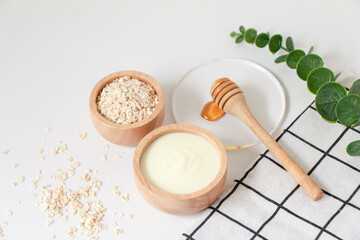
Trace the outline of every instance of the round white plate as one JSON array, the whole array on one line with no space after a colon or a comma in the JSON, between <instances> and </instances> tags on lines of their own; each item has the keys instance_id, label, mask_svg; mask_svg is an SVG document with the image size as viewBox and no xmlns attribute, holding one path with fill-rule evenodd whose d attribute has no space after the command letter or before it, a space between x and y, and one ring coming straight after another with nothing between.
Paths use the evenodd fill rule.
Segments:
<instances>
[{"instance_id":1,"label":"round white plate","mask_svg":"<svg viewBox=\"0 0 360 240\"><path fill-rule=\"evenodd\" d=\"M199 116L204 105L211 100L210 91L210 87L213 82L220 78L226 77L235 82L241 88L245 95L250 110L263 127L271 134L278 128L284 116L286 103L284 91L278 80L273 74L263 67L253 62L242 59L221 59L204 63L190 70L181 80L175 90L172 101L173 114L176 122L196 125L208 130L218 137L225 146L242 145L246 145L259 142L256 136L242 122L231 115L227 114L222 118L213 122L208 121Z\"/></svg>"}]
</instances>

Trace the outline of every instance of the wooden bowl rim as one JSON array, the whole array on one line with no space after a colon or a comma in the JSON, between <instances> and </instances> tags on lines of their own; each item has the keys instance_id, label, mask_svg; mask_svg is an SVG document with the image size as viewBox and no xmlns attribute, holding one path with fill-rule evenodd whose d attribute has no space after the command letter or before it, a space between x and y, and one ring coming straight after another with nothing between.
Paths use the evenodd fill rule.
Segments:
<instances>
[{"instance_id":1,"label":"wooden bowl rim","mask_svg":"<svg viewBox=\"0 0 360 240\"><path fill-rule=\"evenodd\" d=\"M90 95L89 102L90 110L93 115L103 124L110 128L123 129L132 129L143 126L154 120L160 113L163 108L164 110L165 104L165 98L163 90L160 84L156 79L149 75L142 72L131 70L127 70L125 71L121 71L112 73L106 76L99 81L93 88ZM133 123L124 125L122 124L115 123L107 119L98 112L97 107L97 98L101 91L105 86L107 84L119 78L125 76L129 76L132 78L137 79L150 85L154 90L158 97L158 102L153 113L149 116L138 122Z\"/></svg>"},{"instance_id":2,"label":"wooden bowl rim","mask_svg":"<svg viewBox=\"0 0 360 240\"><path fill-rule=\"evenodd\" d=\"M207 194L217 186L221 184L221 180L227 171L227 157L226 152L224 147L218 138L214 135L208 131L200 127L188 124L168 124L170 125L165 125L154 130L145 136L139 143L136 148L133 159L134 176L140 180L139 183L149 191L161 197L169 199L183 200L187 200L199 197ZM143 175L141 171L141 167L140 162L143 154L147 148L153 141L162 136L171 133L178 133L189 133L197 135L204 138L212 144L215 148L219 155L220 166L217 174L213 180L205 187L195 192L186 194L175 194L169 193L158 188L150 184Z\"/></svg>"}]
</instances>

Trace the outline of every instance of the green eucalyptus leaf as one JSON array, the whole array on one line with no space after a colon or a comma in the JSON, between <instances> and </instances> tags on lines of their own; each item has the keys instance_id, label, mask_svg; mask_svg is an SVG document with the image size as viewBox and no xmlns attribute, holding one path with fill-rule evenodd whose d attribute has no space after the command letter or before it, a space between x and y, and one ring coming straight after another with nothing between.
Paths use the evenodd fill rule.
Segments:
<instances>
[{"instance_id":1,"label":"green eucalyptus leaf","mask_svg":"<svg viewBox=\"0 0 360 240\"><path fill-rule=\"evenodd\" d=\"M345 125L346 126L350 126L360 121L360 95L354 94L350 94L345 96L340 99L336 106L336 113L337 117L341 124Z\"/></svg>"},{"instance_id":2,"label":"green eucalyptus leaf","mask_svg":"<svg viewBox=\"0 0 360 240\"><path fill-rule=\"evenodd\" d=\"M305 52L302 50L297 49L299 50L294 50L289 53L286 59L286 64L287 64L289 68L296 69L296 66L299 60L304 56L305 56Z\"/></svg>"},{"instance_id":3,"label":"green eucalyptus leaf","mask_svg":"<svg viewBox=\"0 0 360 240\"><path fill-rule=\"evenodd\" d=\"M307 86L310 92L314 94L316 94L318 90L321 86L327 82L334 81L334 74L330 69L322 67L317 67L319 68L316 68L309 73L307 79Z\"/></svg>"},{"instance_id":4,"label":"green eucalyptus leaf","mask_svg":"<svg viewBox=\"0 0 360 240\"><path fill-rule=\"evenodd\" d=\"M346 90L344 86L339 83L335 82L329 82L327 83L326 83L321 87L319 89L316 96L315 100L315 104L316 108L319 113L323 118L324 119L329 122L335 123L337 120L336 112L335 111L336 105L341 98L346 95Z\"/></svg>"},{"instance_id":5,"label":"green eucalyptus leaf","mask_svg":"<svg viewBox=\"0 0 360 240\"><path fill-rule=\"evenodd\" d=\"M266 46L268 44L269 40L269 36L265 33L261 33L256 37L255 41L255 45L260 48L262 48Z\"/></svg>"},{"instance_id":6,"label":"green eucalyptus leaf","mask_svg":"<svg viewBox=\"0 0 360 240\"><path fill-rule=\"evenodd\" d=\"M314 47L312 45L308 52L308 55L312 53L314 49Z\"/></svg>"},{"instance_id":7,"label":"green eucalyptus leaf","mask_svg":"<svg viewBox=\"0 0 360 240\"><path fill-rule=\"evenodd\" d=\"M336 74L334 80L335 82L340 75L341 75L341 72L340 72Z\"/></svg>"},{"instance_id":8,"label":"green eucalyptus leaf","mask_svg":"<svg viewBox=\"0 0 360 240\"><path fill-rule=\"evenodd\" d=\"M313 54L309 54L311 55L306 55L301 58L298 62L296 68L297 75L301 78L301 79L306 81L308 74L315 68L323 66L323 61L321 57L317 55Z\"/></svg>"},{"instance_id":9,"label":"green eucalyptus leaf","mask_svg":"<svg viewBox=\"0 0 360 240\"><path fill-rule=\"evenodd\" d=\"M356 140L358 141L354 141L349 144L346 149L347 153L351 156L360 156L360 140Z\"/></svg>"},{"instance_id":10,"label":"green eucalyptus leaf","mask_svg":"<svg viewBox=\"0 0 360 240\"><path fill-rule=\"evenodd\" d=\"M246 30L244 26L241 25L239 28L239 31L244 34Z\"/></svg>"},{"instance_id":11,"label":"green eucalyptus leaf","mask_svg":"<svg viewBox=\"0 0 360 240\"><path fill-rule=\"evenodd\" d=\"M356 94L360 95L360 79L359 79L355 81L349 91L349 94Z\"/></svg>"},{"instance_id":12,"label":"green eucalyptus leaf","mask_svg":"<svg viewBox=\"0 0 360 240\"><path fill-rule=\"evenodd\" d=\"M237 36L237 33L234 31L230 33L230 36L233 37Z\"/></svg>"},{"instance_id":13,"label":"green eucalyptus leaf","mask_svg":"<svg viewBox=\"0 0 360 240\"><path fill-rule=\"evenodd\" d=\"M235 43L241 43L244 39L244 35L240 35L235 39Z\"/></svg>"},{"instance_id":14,"label":"green eucalyptus leaf","mask_svg":"<svg viewBox=\"0 0 360 240\"><path fill-rule=\"evenodd\" d=\"M351 126L354 128L360 126L360 121L359 121Z\"/></svg>"},{"instance_id":15,"label":"green eucalyptus leaf","mask_svg":"<svg viewBox=\"0 0 360 240\"><path fill-rule=\"evenodd\" d=\"M286 47L289 51L293 51L294 50L294 46L293 39L290 37L289 36L286 40Z\"/></svg>"},{"instance_id":16,"label":"green eucalyptus leaf","mask_svg":"<svg viewBox=\"0 0 360 240\"><path fill-rule=\"evenodd\" d=\"M282 42L282 36L279 34L275 34L277 35L272 36L269 41L269 48L270 52L274 54L275 53L281 48Z\"/></svg>"},{"instance_id":17,"label":"green eucalyptus leaf","mask_svg":"<svg viewBox=\"0 0 360 240\"><path fill-rule=\"evenodd\" d=\"M253 44L255 41L257 35L257 31L255 29L251 28L247 30L246 31L244 35L245 37L245 41L251 44Z\"/></svg>"},{"instance_id":18,"label":"green eucalyptus leaf","mask_svg":"<svg viewBox=\"0 0 360 240\"><path fill-rule=\"evenodd\" d=\"M282 55L275 59L275 63L280 63L285 62L287 55L287 54L283 55Z\"/></svg>"}]
</instances>

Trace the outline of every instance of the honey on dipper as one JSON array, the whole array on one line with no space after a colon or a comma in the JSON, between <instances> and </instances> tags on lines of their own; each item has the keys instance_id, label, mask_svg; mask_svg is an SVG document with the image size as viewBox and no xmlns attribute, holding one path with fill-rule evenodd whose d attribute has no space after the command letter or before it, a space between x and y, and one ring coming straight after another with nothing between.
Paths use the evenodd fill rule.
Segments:
<instances>
[{"instance_id":1,"label":"honey on dipper","mask_svg":"<svg viewBox=\"0 0 360 240\"><path fill-rule=\"evenodd\" d=\"M201 117L209 121L215 121L219 119L226 114L225 113L225 112L218 107L213 101L212 101L205 104L201 112ZM224 88L232 83L228 78L222 78L217 80L216 81L216 86L213 92L211 92L211 95L215 94L216 97L219 93L220 91L221 90L217 87L224 84ZM221 98L224 96L220 96Z\"/></svg>"},{"instance_id":2,"label":"honey on dipper","mask_svg":"<svg viewBox=\"0 0 360 240\"><path fill-rule=\"evenodd\" d=\"M211 121L215 121L221 118L225 113L212 101L207 103L206 103L203 108L201 112L201 117L205 119L206 120Z\"/></svg>"}]
</instances>

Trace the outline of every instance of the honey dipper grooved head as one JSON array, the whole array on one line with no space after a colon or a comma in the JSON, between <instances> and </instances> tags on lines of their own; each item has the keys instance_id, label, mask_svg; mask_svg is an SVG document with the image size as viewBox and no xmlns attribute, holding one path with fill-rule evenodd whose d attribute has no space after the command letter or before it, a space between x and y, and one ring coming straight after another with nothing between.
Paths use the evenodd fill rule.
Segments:
<instances>
[{"instance_id":1,"label":"honey dipper grooved head","mask_svg":"<svg viewBox=\"0 0 360 240\"><path fill-rule=\"evenodd\" d=\"M210 92L210 93L215 104L216 103L220 109L224 110L224 108L229 99L236 95L241 94L243 93L238 85L229 79L227 78L221 78L217 80L211 85Z\"/></svg>"}]
</instances>

